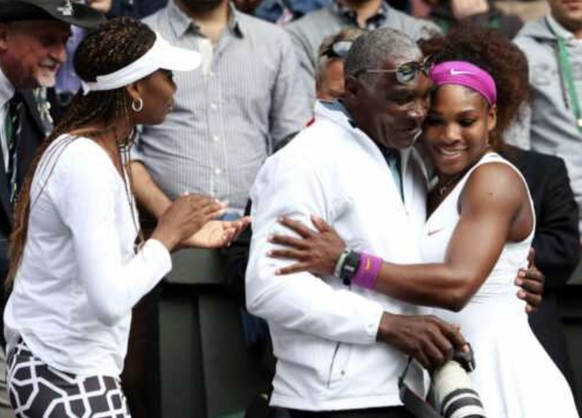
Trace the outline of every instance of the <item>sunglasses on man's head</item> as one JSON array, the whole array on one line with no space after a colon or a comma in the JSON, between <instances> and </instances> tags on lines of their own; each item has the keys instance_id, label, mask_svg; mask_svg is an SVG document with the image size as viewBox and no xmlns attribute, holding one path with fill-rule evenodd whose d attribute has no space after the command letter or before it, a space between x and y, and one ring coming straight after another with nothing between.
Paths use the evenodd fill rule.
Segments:
<instances>
[{"instance_id":1,"label":"sunglasses on man's head","mask_svg":"<svg viewBox=\"0 0 582 418\"><path fill-rule=\"evenodd\" d=\"M391 73L395 73L397 81L402 84L408 83L414 80L417 76L419 72L423 72L427 76L434 64L434 57L428 56L421 62L414 61L406 62L400 65L395 69L362 69L355 73L356 77L363 73L380 74Z\"/></svg>"},{"instance_id":2,"label":"sunglasses on man's head","mask_svg":"<svg viewBox=\"0 0 582 418\"><path fill-rule=\"evenodd\" d=\"M345 59L353 43L352 41L337 41L332 44L320 54L322 57L333 58Z\"/></svg>"}]
</instances>

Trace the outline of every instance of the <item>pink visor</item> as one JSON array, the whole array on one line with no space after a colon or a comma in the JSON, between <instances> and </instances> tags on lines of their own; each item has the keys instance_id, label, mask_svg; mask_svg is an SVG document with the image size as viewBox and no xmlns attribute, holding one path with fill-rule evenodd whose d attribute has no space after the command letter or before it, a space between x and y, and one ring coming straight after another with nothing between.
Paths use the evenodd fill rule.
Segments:
<instances>
[{"instance_id":1,"label":"pink visor","mask_svg":"<svg viewBox=\"0 0 582 418\"><path fill-rule=\"evenodd\" d=\"M479 93L485 98L490 106L496 103L497 96L495 83L491 75L482 69L470 63L462 61L448 61L437 64L431 69L430 76L433 82L438 86L448 84L462 85L471 89Z\"/></svg>"}]
</instances>

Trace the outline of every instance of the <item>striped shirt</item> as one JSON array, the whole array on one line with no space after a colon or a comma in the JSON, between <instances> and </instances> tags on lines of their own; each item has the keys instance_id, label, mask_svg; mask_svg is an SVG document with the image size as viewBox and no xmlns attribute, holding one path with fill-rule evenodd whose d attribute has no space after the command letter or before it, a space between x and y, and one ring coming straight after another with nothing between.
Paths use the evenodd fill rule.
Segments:
<instances>
[{"instance_id":1,"label":"striped shirt","mask_svg":"<svg viewBox=\"0 0 582 418\"><path fill-rule=\"evenodd\" d=\"M231 6L231 18L217 45L213 46L200 32L198 26L171 1L166 7L143 21L174 45L199 51L203 57L201 68L192 72L176 72L173 77L178 87L174 110L160 126L144 126L132 157L142 160L154 180L171 199L186 191L207 194L222 199L228 199L233 209L244 209L250 187L258 170L277 142L300 130L311 115L311 107L307 93L298 88L298 63L290 38L285 31L271 24L238 12Z\"/></svg>"}]
</instances>

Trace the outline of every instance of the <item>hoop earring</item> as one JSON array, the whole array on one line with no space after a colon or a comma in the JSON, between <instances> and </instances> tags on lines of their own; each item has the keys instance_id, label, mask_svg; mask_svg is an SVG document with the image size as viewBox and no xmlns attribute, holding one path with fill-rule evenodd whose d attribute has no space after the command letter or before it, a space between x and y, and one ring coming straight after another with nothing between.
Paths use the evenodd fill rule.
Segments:
<instances>
[{"instance_id":1,"label":"hoop earring","mask_svg":"<svg viewBox=\"0 0 582 418\"><path fill-rule=\"evenodd\" d=\"M139 98L133 101L132 100L131 106L132 110L137 113L141 111L142 110L144 105L143 101L141 97L137 97Z\"/></svg>"}]
</instances>

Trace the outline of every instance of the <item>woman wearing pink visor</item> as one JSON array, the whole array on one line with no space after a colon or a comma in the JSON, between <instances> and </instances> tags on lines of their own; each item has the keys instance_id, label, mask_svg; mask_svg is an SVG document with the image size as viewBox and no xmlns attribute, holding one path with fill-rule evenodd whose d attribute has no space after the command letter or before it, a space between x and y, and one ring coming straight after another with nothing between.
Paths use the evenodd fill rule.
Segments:
<instances>
[{"instance_id":1,"label":"woman wearing pink visor","mask_svg":"<svg viewBox=\"0 0 582 418\"><path fill-rule=\"evenodd\" d=\"M282 222L300 234L304 239L276 236L272 240L294 248L273 251L273 256L299 259L300 263L281 269L281 274L304 270L324 275L335 270L348 285L364 287L415 304L435 307L434 314L448 322L459 325L461 333L472 346L476 367L468 376L479 397L453 379L440 382L450 389L451 396L438 399L441 414L446 417L532 418L553 417L578 417L572 394L567 382L535 337L529 326L523 302L516 297L515 276L518 269L525 266L535 229L535 214L527 185L519 171L497 153L503 143L502 134L527 96L527 79L522 72L526 65L524 56L516 47L492 31L466 29L468 34L461 36L454 32L444 39L431 41L422 48L434 53L435 63L429 74L434 84L431 105L424 126L422 143L431 161L436 175L428 196L428 218L419 239L422 257L426 264L400 265L385 262L371 254L347 250L334 231L318 217L313 219L319 234L289 219ZM317 251L318 256L332 254L328 260L318 261L314 254L317 247L326 251Z\"/></svg>"},{"instance_id":2,"label":"woman wearing pink visor","mask_svg":"<svg viewBox=\"0 0 582 418\"><path fill-rule=\"evenodd\" d=\"M5 333L7 341L8 384L11 403L17 417L130 417L119 381L127 346L132 307L171 270L170 252L180 242L207 227L209 220L221 214L224 204L208 197L187 194L177 199L162 216L150 239L143 242L131 187L131 173L124 169L137 124L160 124L172 109L176 87L172 79L172 71L195 70L201 61L198 53L173 47L142 23L126 18L108 22L87 35L77 50L74 61L76 71L83 81L82 87L60 122L41 147L21 190L17 203L11 253L9 283L13 288L5 312ZM215 246L228 243L244 222L213 223L221 232L212 239L198 239L199 246Z\"/></svg>"}]
</instances>

